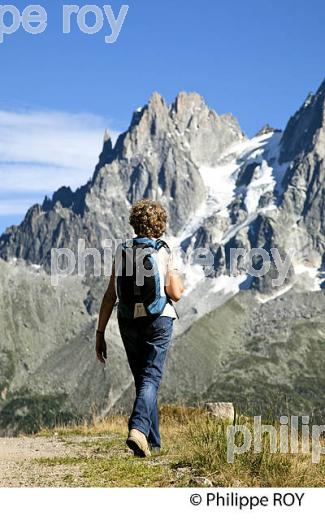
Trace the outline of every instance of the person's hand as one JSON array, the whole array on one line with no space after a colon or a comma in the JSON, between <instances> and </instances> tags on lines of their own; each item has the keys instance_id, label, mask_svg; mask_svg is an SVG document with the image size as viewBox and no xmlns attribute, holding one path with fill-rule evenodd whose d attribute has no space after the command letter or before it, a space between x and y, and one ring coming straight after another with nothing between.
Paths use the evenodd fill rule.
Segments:
<instances>
[{"instance_id":1,"label":"person's hand","mask_svg":"<svg viewBox=\"0 0 325 520\"><path fill-rule=\"evenodd\" d=\"M105 339L104 333L98 333L97 331L96 336L96 354L97 358L101 363L105 364L107 357L107 347Z\"/></svg>"}]
</instances>

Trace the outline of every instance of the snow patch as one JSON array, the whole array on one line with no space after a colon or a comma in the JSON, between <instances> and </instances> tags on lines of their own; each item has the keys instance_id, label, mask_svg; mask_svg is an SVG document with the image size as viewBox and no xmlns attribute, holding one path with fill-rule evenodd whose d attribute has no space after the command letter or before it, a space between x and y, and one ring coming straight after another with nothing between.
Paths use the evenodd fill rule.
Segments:
<instances>
[{"instance_id":1,"label":"snow patch","mask_svg":"<svg viewBox=\"0 0 325 520\"><path fill-rule=\"evenodd\" d=\"M325 280L321 277L325 274L321 272L318 267L313 266L309 266L305 264L299 263L293 263L293 266L296 277L302 278L306 278L307 283L309 291L314 292L321 290L321 283Z\"/></svg>"},{"instance_id":2,"label":"snow patch","mask_svg":"<svg viewBox=\"0 0 325 520\"><path fill-rule=\"evenodd\" d=\"M211 289L211 292L215 293L219 293L221 292L225 294L230 293L234 295L238 293L240 289L240 285L247 279L247 274L242 274L244 275L233 276L221 275L216 278L214 284Z\"/></svg>"},{"instance_id":3,"label":"snow patch","mask_svg":"<svg viewBox=\"0 0 325 520\"><path fill-rule=\"evenodd\" d=\"M262 161L261 165L257 167L254 173L254 177L248 187L246 193L245 201L244 202L248 212L251 213L255 212L257 210L260 199L262 195L268 192L273 192L276 182L273 176L273 169L269 166L265 160Z\"/></svg>"},{"instance_id":4,"label":"snow patch","mask_svg":"<svg viewBox=\"0 0 325 520\"><path fill-rule=\"evenodd\" d=\"M245 139L240 139L227 148L216 165L206 164L199 164L198 168L207 191L206 199L182 230L178 236L173 239L174 244L180 245L184 241L190 239L195 240L193 235L204 223L211 216L218 215L225 218L229 217L229 207L237 195L243 194L243 201L248 213L246 218L227 229L221 236L220 244L225 244L242 229L250 225L259 214L266 214L277 209L277 197L282 191L282 181L289 164L279 164L280 143L283 132L269 132L269 133L257 136L249 140ZM216 278L211 290L216 293L235 293L239 291L239 287L246 279L246 275L239 277L232 277L223 275ZM182 270L185 281L186 290L185 294L189 294L202 280L205 276L201 266L197 265L184 264ZM257 163L251 182L246 186L236 186L239 175L249 164ZM261 196L269 193L270 197L268 204L260 207Z\"/></svg>"},{"instance_id":5,"label":"snow patch","mask_svg":"<svg viewBox=\"0 0 325 520\"><path fill-rule=\"evenodd\" d=\"M293 286L294 285L290 284L282 288L278 291L274 292L273 291L271 295L257 295L256 298L260 303L265 303L267 302L275 299L289 291L290 291Z\"/></svg>"},{"instance_id":6,"label":"snow patch","mask_svg":"<svg viewBox=\"0 0 325 520\"><path fill-rule=\"evenodd\" d=\"M208 190L208 196L215 201L216 209L218 211L225 209L230 204L233 199L236 185L235 173L239 166L234 161L227 164L216 167L202 166L199 171Z\"/></svg>"}]
</instances>

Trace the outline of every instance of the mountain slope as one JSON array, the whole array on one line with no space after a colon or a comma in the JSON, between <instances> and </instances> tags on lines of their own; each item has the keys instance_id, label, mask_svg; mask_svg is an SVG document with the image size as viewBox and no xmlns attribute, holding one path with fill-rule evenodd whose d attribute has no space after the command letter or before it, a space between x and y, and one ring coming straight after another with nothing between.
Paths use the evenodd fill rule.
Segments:
<instances>
[{"instance_id":1,"label":"mountain slope","mask_svg":"<svg viewBox=\"0 0 325 520\"><path fill-rule=\"evenodd\" d=\"M163 399L170 402L179 401L192 405L200 401L226 401L235 402L239 409L255 414L271 414L277 417L283 414L309 415L320 421L324 421L325 364L325 298L323 292L307 293L291 292L262 305L249 292L241 293L222 306L198 320L182 335L175 340L168 364L168 369L161 390Z\"/></svg>"}]
</instances>

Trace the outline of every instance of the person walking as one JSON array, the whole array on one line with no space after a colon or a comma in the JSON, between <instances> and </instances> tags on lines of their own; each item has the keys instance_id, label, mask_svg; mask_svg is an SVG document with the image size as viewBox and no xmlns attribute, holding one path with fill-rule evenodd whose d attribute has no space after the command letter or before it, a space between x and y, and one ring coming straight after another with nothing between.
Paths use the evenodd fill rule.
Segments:
<instances>
[{"instance_id":1,"label":"person walking","mask_svg":"<svg viewBox=\"0 0 325 520\"><path fill-rule=\"evenodd\" d=\"M111 278L101 304L96 335L96 354L99 361L105 363L107 356L107 347L105 339L105 330L117 300L117 310L119 329L135 384L136 396L131 415L128 422L129 432L126 443L136 456L145 457L160 450L161 444L157 396L164 369L166 358L172 340L173 322L177 316L173 303L179 301L184 290L174 257L167 244L160 237L165 233L167 222L167 212L159 202L145 199L137 202L132 206L129 221L134 230L136 236L117 247Z\"/></svg>"}]
</instances>

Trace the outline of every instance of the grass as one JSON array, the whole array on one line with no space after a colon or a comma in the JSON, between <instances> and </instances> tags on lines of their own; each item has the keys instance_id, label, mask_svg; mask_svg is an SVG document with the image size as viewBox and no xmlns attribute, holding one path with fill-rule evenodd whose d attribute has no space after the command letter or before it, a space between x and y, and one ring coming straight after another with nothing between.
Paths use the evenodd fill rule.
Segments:
<instances>
[{"instance_id":1,"label":"grass","mask_svg":"<svg viewBox=\"0 0 325 520\"><path fill-rule=\"evenodd\" d=\"M169 486L173 484L178 485L173 480L173 473L171 469L160 464L149 463L140 459L132 459L132 464L129 457L110 456L109 458L101 457L63 457L39 459L36 463L50 467L61 466L65 468L65 473L62 479L66 482L69 481L75 485L86 487L162 487ZM79 474L77 482L74 475L67 473L67 466L79 466Z\"/></svg>"},{"instance_id":2,"label":"grass","mask_svg":"<svg viewBox=\"0 0 325 520\"><path fill-rule=\"evenodd\" d=\"M209 416L191 425L188 432L188 460L199 473L212 481L215 486L256 487L323 487L325 483L325 461L321 459L320 464L313 464L311 460L311 454L305 455L300 452L284 454L280 453L271 453L269 441L267 436L263 436L261 453L254 453L254 442L248 451L235 457L233 463L227 463L227 427L224 423L218 422ZM252 434L253 428L252 420L248 418L241 418L237 421L246 425ZM242 442L238 435L235 442L240 446Z\"/></svg>"},{"instance_id":3,"label":"grass","mask_svg":"<svg viewBox=\"0 0 325 520\"><path fill-rule=\"evenodd\" d=\"M255 453L252 446L247 452L235 457L233 464L227 463L227 423L219 421L199 408L187 408L183 406L162 406L161 411L161 429L164 448L160 454L147 459L135 459L125 445L125 438L127 430L127 418L121 415L108 417L103 420L72 426L61 426L51 430L43 430L40 435L51 436L56 435L62 442L76 450L74 456L37 459L35 463L47 466L78 467L78 476L77 480L68 473L63 477L64 485L72 485L98 487L155 487L202 486L202 476L215 486L254 487L325 487L325 462L321 459L320 464L312 464L311 455L271 453L267 437L263 437L261 453ZM242 416L235 421L248 427L252 433L252 419ZM240 433L235 441L240 445Z\"/></svg>"}]
</instances>

